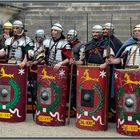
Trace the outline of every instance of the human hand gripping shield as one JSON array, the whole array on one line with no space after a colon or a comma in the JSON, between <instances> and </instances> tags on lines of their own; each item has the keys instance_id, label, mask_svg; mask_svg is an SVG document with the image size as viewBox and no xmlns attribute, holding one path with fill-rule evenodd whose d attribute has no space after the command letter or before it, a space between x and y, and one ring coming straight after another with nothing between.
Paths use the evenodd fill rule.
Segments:
<instances>
[{"instance_id":1,"label":"human hand gripping shield","mask_svg":"<svg viewBox=\"0 0 140 140\"><path fill-rule=\"evenodd\" d=\"M33 59L34 55L34 51L32 50L28 50L27 55L27 60L26 64L27 66L31 66L31 62Z\"/></svg>"},{"instance_id":2,"label":"human hand gripping shield","mask_svg":"<svg viewBox=\"0 0 140 140\"><path fill-rule=\"evenodd\" d=\"M28 59L31 60L33 59L34 55L34 51L32 50L28 50Z\"/></svg>"},{"instance_id":3,"label":"human hand gripping shield","mask_svg":"<svg viewBox=\"0 0 140 140\"><path fill-rule=\"evenodd\" d=\"M60 69L60 68L63 64L63 62L60 62L54 65L54 71L56 71Z\"/></svg>"}]
</instances>

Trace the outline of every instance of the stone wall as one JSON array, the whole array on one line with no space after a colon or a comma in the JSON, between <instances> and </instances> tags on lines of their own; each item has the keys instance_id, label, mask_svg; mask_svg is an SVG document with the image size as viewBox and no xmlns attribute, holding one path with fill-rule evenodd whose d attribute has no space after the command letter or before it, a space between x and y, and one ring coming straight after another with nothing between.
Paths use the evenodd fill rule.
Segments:
<instances>
[{"instance_id":1,"label":"stone wall","mask_svg":"<svg viewBox=\"0 0 140 140\"><path fill-rule=\"evenodd\" d=\"M2 29L3 23L4 23L9 20L11 20L13 15L18 14L19 14L22 9L23 6L21 7L18 6L18 7L4 3L1 3L0 1L0 35L2 33Z\"/></svg>"},{"instance_id":2,"label":"stone wall","mask_svg":"<svg viewBox=\"0 0 140 140\"><path fill-rule=\"evenodd\" d=\"M88 2L80 3L73 2L75 3L67 2L49 2L45 1L43 2L37 2L11 3L15 6L21 6L26 9L21 12L17 15L12 17L14 18L13 19L19 18L24 19L25 25L25 26L28 30L27 34L33 38L34 38L34 34L37 29L41 28L45 30L47 35L50 36L51 20L49 19L52 19L52 23L59 22L63 26L65 36L69 29L76 28L77 32L78 30L79 38L84 42L86 42L91 39L91 30L93 25L97 24L101 24L101 25L107 22L111 22L111 15L113 15L112 22L114 24L115 30L115 34L121 41L125 41L131 34L130 25L130 18L131 16L132 23L132 27L135 25L140 23L139 19L140 17L140 3L138 2Z\"/></svg>"}]
</instances>

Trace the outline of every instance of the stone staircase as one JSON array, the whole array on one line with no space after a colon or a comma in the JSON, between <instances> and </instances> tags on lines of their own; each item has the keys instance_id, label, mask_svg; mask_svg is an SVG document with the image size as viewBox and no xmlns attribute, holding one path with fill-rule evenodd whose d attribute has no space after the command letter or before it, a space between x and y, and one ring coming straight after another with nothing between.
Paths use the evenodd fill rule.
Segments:
<instances>
[{"instance_id":1,"label":"stone staircase","mask_svg":"<svg viewBox=\"0 0 140 140\"><path fill-rule=\"evenodd\" d=\"M23 6L27 8L25 12L25 23L27 30L28 28L28 32L27 34L33 38L34 38L34 34L36 29L41 28L45 30L46 31L46 35L50 36L51 18L53 23L57 22L61 23L64 29L64 33L66 36L67 31L72 28L76 28L77 32L78 30L79 37L83 42L87 42L87 40L90 40L91 36L91 30L93 25L97 24L101 24L101 25L107 22L111 22L111 15L113 15L112 22L114 24L115 30L115 34L120 40L124 42L131 35L130 26L130 16L132 23L132 27L135 25L140 23L139 19L140 17L140 3L138 2L82 2L73 2L75 3L67 2L58 2L60 3L54 2L25 2ZM21 13L17 16L21 17L23 16L21 11ZM88 29L87 27L87 17L88 18ZM15 5L18 6L18 4Z\"/></svg>"}]
</instances>

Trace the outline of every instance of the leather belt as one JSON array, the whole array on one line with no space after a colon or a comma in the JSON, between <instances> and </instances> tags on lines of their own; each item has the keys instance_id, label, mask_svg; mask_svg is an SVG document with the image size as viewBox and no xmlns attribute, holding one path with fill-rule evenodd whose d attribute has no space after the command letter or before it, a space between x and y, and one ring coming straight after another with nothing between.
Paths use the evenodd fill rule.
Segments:
<instances>
[{"instance_id":1,"label":"leather belt","mask_svg":"<svg viewBox=\"0 0 140 140\"><path fill-rule=\"evenodd\" d=\"M100 66L100 64L91 63L87 63L87 65L92 66Z\"/></svg>"}]
</instances>

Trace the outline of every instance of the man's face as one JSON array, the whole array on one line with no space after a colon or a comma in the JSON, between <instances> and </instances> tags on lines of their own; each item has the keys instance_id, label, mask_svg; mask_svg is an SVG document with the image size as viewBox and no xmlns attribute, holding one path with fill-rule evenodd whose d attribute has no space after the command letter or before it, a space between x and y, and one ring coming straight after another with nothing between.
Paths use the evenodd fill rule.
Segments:
<instances>
[{"instance_id":1,"label":"man's face","mask_svg":"<svg viewBox=\"0 0 140 140\"><path fill-rule=\"evenodd\" d=\"M44 39L41 37L36 37L36 41L39 43L42 43Z\"/></svg>"},{"instance_id":2,"label":"man's face","mask_svg":"<svg viewBox=\"0 0 140 140\"><path fill-rule=\"evenodd\" d=\"M103 36L109 36L109 29L105 28L103 28Z\"/></svg>"},{"instance_id":3,"label":"man's face","mask_svg":"<svg viewBox=\"0 0 140 140\"><path fill-rule=\"evenodd\" d=\"M94 39L98 39L100 37L100 33L96 31L93 31L92 34L92 38Z\"/></svg>"},{"instance_id":4,"label":"man's face","mask_svg":"<svg viewBox=\"0 0 140 140\"><path fill-rule=\"evenodd\" d=\"M56 39L60 38L61 34L61 31L53 29L52 28L51 33L52 38Z\"/></svg>"},{"instance_id":5,"label":"man's face","mask_svg":"<svg viewBox=\"0 0 140 140\"><path fill-rule=\"evenodd\" d=\"M22 30L22 28L20 27L14 26L13 29L13 34L16 35L21 34Z\"/></svg>"},{"instance_id":6,"label":"man's face","mask_svg":"<svg viewBox=\"0 0 140 140\"><path fill-rule=\"evenodd\" d=\"M133 36L139 40L140 40L140 30L134 30L133 32Z\"/></svg>"},{"instance_id":7,"label":"man's face","mask_svg":"<svg viewBox=\"0 0 140 140\"><path fill-rule=\"evenodd\" d=\"M74 37L72 34L67 34L67 40L71 42L73 41Z\"/></svg>"},{"instance_id":8,"label":"man's face","mask_svg":"<svg viewBox=\"0 0 140 140\"><path fill-rule=\"evenodd\" d=\"M8 28L4 28L4 33L8 35L12 32L12 29Z\"/></svg>"}]
</instances>

